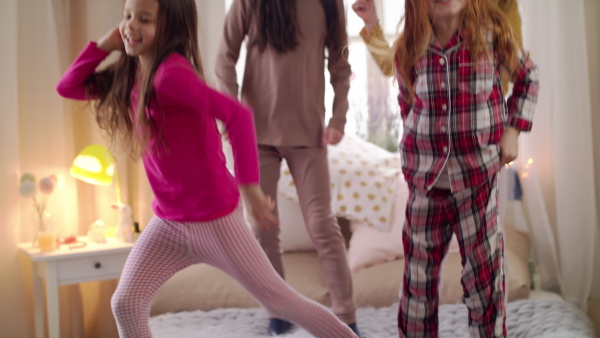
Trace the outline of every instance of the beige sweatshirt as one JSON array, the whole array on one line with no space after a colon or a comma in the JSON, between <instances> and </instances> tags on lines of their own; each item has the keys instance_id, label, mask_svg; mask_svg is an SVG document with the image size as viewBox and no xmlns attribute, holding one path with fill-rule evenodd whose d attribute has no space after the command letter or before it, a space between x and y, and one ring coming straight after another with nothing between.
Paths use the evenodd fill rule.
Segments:
<instances>
[{"instance_id":1,"label":"beige sweatshirt","mask_svg":"<svg viewBox=\"0 0 600 338\"><path fill-rule=\"evenodd\" d=\"M243 82L241 88L241 100L253 107L258 144L280 146L319 146L323 135L325 110L324 98L325 94L326 24L325 13L319 0L297 0L297 10L299 30L299 45L292 51L284 54L278 53L270 44L262 53L257 46L248 47ZM258 33L250 0L235 0L226 18L225 26L216 64L216 73L219 89L237 97L239 88L235 66L238 60L242 43L247 36L253 42ZM337 44L341 47L337 50L328 50L328 68L335 95L332 110L332 117L327 125L343 132L348 108L349 79L351 74L350 66L347 60L347 36L343 33L344 39ZM336 0L338 7L340 29L345 32L345 18L343 0Z\"/></svg>"}]
</instances>

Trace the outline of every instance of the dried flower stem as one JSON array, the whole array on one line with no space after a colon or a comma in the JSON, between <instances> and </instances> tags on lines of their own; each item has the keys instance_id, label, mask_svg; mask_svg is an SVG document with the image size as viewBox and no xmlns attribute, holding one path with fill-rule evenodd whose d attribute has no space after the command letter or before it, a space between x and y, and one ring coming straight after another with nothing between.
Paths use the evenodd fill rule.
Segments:
<instances>
[{"instance_id":1,"label":"dried flower stem","mask_svg":"<svg viewBox=\"0 0 600 338\"><path fill-rule=\"evenodd\" d=\"M34 205L38 219L39 224L38 225L39 229L37 229L41 232L46 230L46 226L44 222L44 214L46 203L47 195L43 193L42 199L43 199L41 203L38 203L38 202L35 196L33 197Z\"/></svg>"}]
</instances>

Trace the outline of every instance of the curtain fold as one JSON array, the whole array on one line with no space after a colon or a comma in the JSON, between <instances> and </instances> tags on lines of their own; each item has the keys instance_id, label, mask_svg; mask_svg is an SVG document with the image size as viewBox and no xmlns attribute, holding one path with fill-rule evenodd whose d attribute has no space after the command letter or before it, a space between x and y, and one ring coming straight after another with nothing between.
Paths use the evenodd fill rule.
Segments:
<instances>
[{"instance_id":1,"label":"curtain fold","mask_svg":"<svg viewBox=\"0 0 600 338\"><path fill-rule=\"evenodd\" d=\"M580 0L566 2L561 0L528 0L520 2L523 26L524 45L540 68L541 90L534 129L530 138L525 138L535 163L531 170L535 170L535 176L540 177L543 195L531 190L524 192L544 199L546 210L555 210L547 216L556 235L559 269L556 273L559 279L563 298L585 309L591 290L594 259L594 244L598 223L596 212L592 129L585 22L584 2ZM530 218L538 221L544 217L539 201L530 201L528 213ZM533 236L547 236L539 233L534 231ZM547 240L546 245L553 248L553 243Z\"/></svg>"},{"instance_id":2,"label":"curtain fold","mask_svg":"<svg viewBox=\"0 0 600 338\"><path fill-rule=\"evenodd\" d=\"M19 121L17 93L18 73L16 67L18 56L17 16L18 10L18 0L13 0L0 1L0 37L0 45L2 49L0 56L0 101L2 105L0 111L0 163L0 218L0 269L0 286L0 317L0 335L11 337L28 337L32 335L33 329L33 311L25 292L27 286L20 270L20 262L17 253L17 244L20 238L20 226L21 218L19 210L21 201L17 197L17 183L19 179L19 138L18 129Z\"/></svg>"}]
</instances>

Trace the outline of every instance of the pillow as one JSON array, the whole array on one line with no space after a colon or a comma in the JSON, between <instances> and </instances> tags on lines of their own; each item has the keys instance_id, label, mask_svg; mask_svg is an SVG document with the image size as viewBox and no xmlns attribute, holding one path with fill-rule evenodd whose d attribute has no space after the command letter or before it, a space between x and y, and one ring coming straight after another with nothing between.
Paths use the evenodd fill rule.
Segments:
<instances>
[{"instance_id":1,"label":"pillow","mask_svg":"<svg viewBox=\"0 0 600 338\"><path fill-rule=\"evenodd\" d=\"M329 168L331 181L332 208L336 216L345 218L349 220L360 221L371 226L384 231L389 231L395 184L400 172L400 161L399 156L358 138L346 135L338 145L328 147ZM278 193L295 201L298 201L296 189L291 175L285 161L281 168L281 174L278 189Z\"/></svg>"},{"instance_id":2,"label":"pillow","mask_svg":"<svg viewBox=\"0 0 600 338\"><path fill-rule=\"evenodd\" d=\"M349 266L352 272L357 272L368 267L387 262L403 257L402 231L405 219L405 211L408 195L408 189L406 183L402 177L399 177L395 187L395 194L391 216L391 227L390 231L382 231L360 221L350 221L352 233L347 256Z\"/></svg>"},{"instance_id":3,"label":"pillow","mask_svg":"<svg viewBox=\"0 0 600 338\"><path fill-rule=\"evenodd\" d=\"M395 260L403 257L403 253L402 232L403 224L399 223L393 223L390 231L386 232L378 230L359 221L350 221L352 236L350 240L350 244L347 255L348 263L350 270L354 273L371 266Z\"/></svg>"},{"instance_id":4,"label":"pillow","mask_svg":"<svg viewBox=\"0 0 600 338\"><path fill-rule=\"evenodd\" d=\"M305 251L311 251L316 250L315 246L308 234L302 213L298 203L278 193L277 204L279 218L280 236L280 247L284 252Z\"/></svg>"},{"instance_id":5,"label":"pillow","mask_svg":"<svg viewBox=\"0 0 600 338\"><path fill-rule=\"evenodd\" d=\"M396 259L396 260L374 265L353 273L354 296L359 307L379 307L390 306L398 301L398 296L402 282L404 267L404 259ZM505 261L506 273L505 277L506 297L508 302L529 298L531 285L528 273L528 264L529 238L527 234L508 226L505 230ZM460 282L462 269L460 253L448 253L443 261L440 276L439 304L453 304L462 302L463 290Z\"/></svg>"},{"instance_id":6,"label":"pillow","mask_svg":"<svg viewBox=\"0 0 600 338\"><path fill-rule=\"evenodd\" d=\"M352 234L348 251L348 263L351 271L356 272L368 267L397 259L403 257L402 231L405 219L405 210L408 197L408 187L402 176L399 176L396 186L391 219L391 227L390 231L382 231L360 221L351 221L350 223ZM455 233L453 235L449 246L448 253L459 253L459 246Z\"/></svg>"}]
</instances>

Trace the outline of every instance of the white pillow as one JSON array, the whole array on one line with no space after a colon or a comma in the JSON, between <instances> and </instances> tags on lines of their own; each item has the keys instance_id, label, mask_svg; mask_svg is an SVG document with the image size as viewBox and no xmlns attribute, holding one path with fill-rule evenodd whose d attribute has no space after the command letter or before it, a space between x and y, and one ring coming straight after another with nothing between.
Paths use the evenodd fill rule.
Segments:
<instances>
[{"instance_id":1,"label":"white pillow","mask_svg":"<svg viewBox=\"0 0 600 338\"><path fill-rule=\"evenodd\" d=\"M312 251L316 250L313 242L309 237L301 210L298 203L280 194L278 194L277 202L280 225L280 244L281 248L284 252L301 251Z\"/></svg>"},{"instance_id":2,"label":"white pillow","mask_svg":"<svg viewBox=\"0 0 600 338\"><path fill-rule=\"evenodd\" d=\"M408 187L401 174L397 181L391 219L391 227L390 231L382 231L360 221L351 221L352 236L350 240L348 255L348 264L353 272L359 271L367 267L401 258L403 257L402 231L405 219L405 211L408 195ZM514 201L513 205L509 202L509 211L516 210L515 214L509 213L506 214L506 221L520 230L524 231L522 211L520 208L520 201ZM448 253L460 253L459 246L456 235L454 233L449 246ZM506 194L500 193L500 203L506 203ZM501 183L500 190L505 189Z\"/></svg>"},{"instance_id":3,"label":"white pillow","mask_svg":"<svg viewBox=\"0 0 600 338\"><path fill-rule=\"evenodd\" d=\"M359 221L351 221L352 236L350 240L347 257L349 266L352 272L357 272L368 267L397 259L403 257L402 231L405 219L405 211L408 194L408 189L406 183L402 177L400 177L394 190L395 194L391 219L391 229L388 231L382 231L369 225Z\"/></svg>"},{"instance_id":4,"label":"white pillow","mask_svg":"<svg viewBox=\"0 0 600 338\"><path fill-rule=\"evenodd\" d=\"M329 167L331 182L332 208L336 216L345 218L349 220L359 221L384 231L389 231L394 194L394 188L400 172L400 161L399 156L357 137L345 136L337 146L328 146ZM279 194L285 196L294 201L299 201L293 180L286 163L283 162L278 189Z\"/></svg>"}]
</instances>

